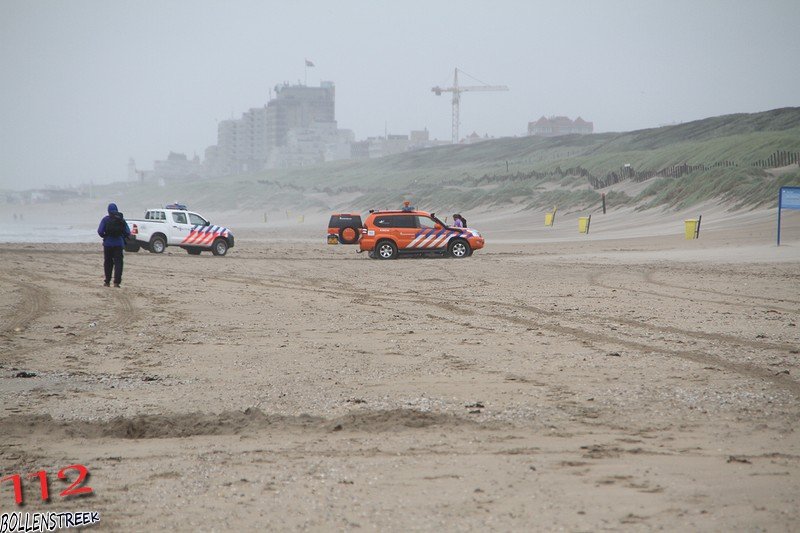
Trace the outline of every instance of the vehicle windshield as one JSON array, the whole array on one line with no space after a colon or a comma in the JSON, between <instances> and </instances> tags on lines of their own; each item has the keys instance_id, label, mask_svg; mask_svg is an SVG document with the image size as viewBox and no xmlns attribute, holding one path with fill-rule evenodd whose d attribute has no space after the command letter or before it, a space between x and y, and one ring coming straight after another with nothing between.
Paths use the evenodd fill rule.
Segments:
<instances>
[{"instance_id":1,"label":"vehicle windshield","mask_svg":"<svg viewBox=\"0 0 800 533\"><path fill-rule=\"evenodd\" d=\"M204 226L209 224L207 221L200 216L194 213L189 213L189 219L191 224L195 225Z\"/></svg>"},{"instance_id":2,"label":"vehicle windshield","mask_svg":"<svg viewBox=\"0 0 800 533\"><path fill-rule=\"evenodd\" d=\"M446 224L439 219L432 213L431 213L430 217L437 223L441 225L443 227L452 227L452 225Z\"/></svg>"},{"instance_id":3,"label":"vehicle windshield","mask_svg":"<svg viewBox=\"0 0 800 533\"><path fill-rule=\"evenodd\" d=\"M436 227L437 222L427 216L417 216L419 222L418 227L425 229L432 229Z\"/></svg>"}]
</instances>

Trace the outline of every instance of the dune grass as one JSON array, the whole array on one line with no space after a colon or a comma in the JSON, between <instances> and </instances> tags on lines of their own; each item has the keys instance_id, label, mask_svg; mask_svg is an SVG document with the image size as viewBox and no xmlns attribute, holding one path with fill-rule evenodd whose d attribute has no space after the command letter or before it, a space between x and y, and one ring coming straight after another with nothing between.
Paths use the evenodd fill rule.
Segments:
<instances>
[{"instance_id":1,"label":"dune grass","mask_svg":"<svg viewBox=\"0 0 800 533\"><path fill-rule=\"evenodd\" d=\"M780 187L800 184L800 169L775 177L760 169L759 168L717 168L702 172L696 172L678 179L666 178L658 178L636 197L635 201L640 204L641 209L662 206L666 206L675 209L683 209L714 198L728 204L734 209L754 209L760 207L777 207L777 195Z\"/></svg>"}]
</instances>

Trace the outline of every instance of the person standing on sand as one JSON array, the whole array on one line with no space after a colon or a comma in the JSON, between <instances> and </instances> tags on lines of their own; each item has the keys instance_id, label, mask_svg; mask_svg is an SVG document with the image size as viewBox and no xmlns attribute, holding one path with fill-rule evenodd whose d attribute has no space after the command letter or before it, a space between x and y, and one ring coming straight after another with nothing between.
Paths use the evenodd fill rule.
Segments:
<instances>
[{"instance_id":1,"label":"person standing on sand","mask_svg":"<svg viewBox=\"0 0 800 533\"><path fill-rule=\"evenodd\" d=\"M131 235L122 213L118 211L117 205L111 202L108 206L108 215L101 220L97 231L99 236L103 238L104 260L104 286L109 286L113 275L113 279L114 287L119 288L122 280L123 262L123 252L125 239Z\"/></svg>"}]
</instances>

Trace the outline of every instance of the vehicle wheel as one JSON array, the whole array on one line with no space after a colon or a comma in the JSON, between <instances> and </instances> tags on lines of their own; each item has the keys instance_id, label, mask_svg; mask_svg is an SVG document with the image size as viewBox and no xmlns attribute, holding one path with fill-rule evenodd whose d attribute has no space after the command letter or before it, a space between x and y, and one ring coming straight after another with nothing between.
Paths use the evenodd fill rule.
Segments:
<instances>
[{"instance_id":1,"label":"vehicle wheel","mask_svg":"<svg viewBox=\"0 0 800 533\"><path fill-rule=\"evenodd\" d=\"M471 249L468 242L462 239L453 239L448 246L448 253L451 257L458 258L458 259L468 257L471 253Z\"/></svg>"},{"instance_id":2,"label":"vehicle wheel","mask_svg":"<svg viewBox=\"0 0 800 533\"><path fill-rule=\"evenodd\" d=\"M186 248L187 253L191 255L200 255L200 254L202 250L197 248Z\"/></svg>"},{"instance_id":3,"label":"vehicle wheel","mask_svg":"<svg viewBox=\"0 0 800 533\"><path fill-rule=\"evenodd\" d=\"M354 244L359 241L360 233L360 229L355 227L350 226L339 229L339 239L341 243L346 244Z\"/></svg>"},{"instance_id":4,"label":"vehicle wheel","mask_svg":"<svg viewBox=\"0 0 800 533\"><path fill-rule=\"evenodd\" d=\"M397 256L397 247L392 241L388 240L382 240L377 243L375 252L378 259L386 260L391 259L395 259Z\"/></svg>"},{"instance_id":5,"label":"vehicle wheel","mask_svg":"<svg viewBox=\"0 0 800 533\"><path fill-rule=\"evenodd\" d=\"M160 236L153 236L150 241L149 248L149 252L159 254L163 253L166 247L166 242L164 238Z\"/></svg>"},{"instance_id":6,"label":"vehicle wheel","mask_svg":"<svg viewBox=\"0 0 800 533\"><path fill-rule=\"evenodd\" d=\"M228 249L228 245L227 241L223 238L217 238L213 243L211 250L214 256L223 256L227 253Z\"/></svg>"}]
</instances>

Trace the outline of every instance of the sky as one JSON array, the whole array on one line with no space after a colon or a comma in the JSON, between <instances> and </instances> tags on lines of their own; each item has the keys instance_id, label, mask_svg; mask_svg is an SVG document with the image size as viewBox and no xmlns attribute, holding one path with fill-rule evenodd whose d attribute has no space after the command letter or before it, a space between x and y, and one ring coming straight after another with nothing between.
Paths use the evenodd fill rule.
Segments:
<instances>
[{"instance_id":1,"label":"sky","mask_svg":"<svg viewBox=\"0 0 800 533\"><path fill-rule=\"evenodd\" d=\"M795 0L591 1L551 0L294 1L196 0L1 0L0 15L0 189L24 189L126 180L128 159L133 156L139 169L147 169L172 151L203 157L205 147L216 143L217 123L269 102L271 87L284 82L317 86L322 79L336 83L336 117L340 128L352 129L358 139L427 128L432 138L451 138L450 95L434 96L431 86L450 86L456 66L478 81L460 75L460 83L507 85L511 91L463 93L461 101L461 135L519 136L540 116L566 115L594 122L595 132L635 130L736 112L754 112L800 104L800 3ZM306 70L306 58L316 65Z\"/></svg>"}]
</instances>

